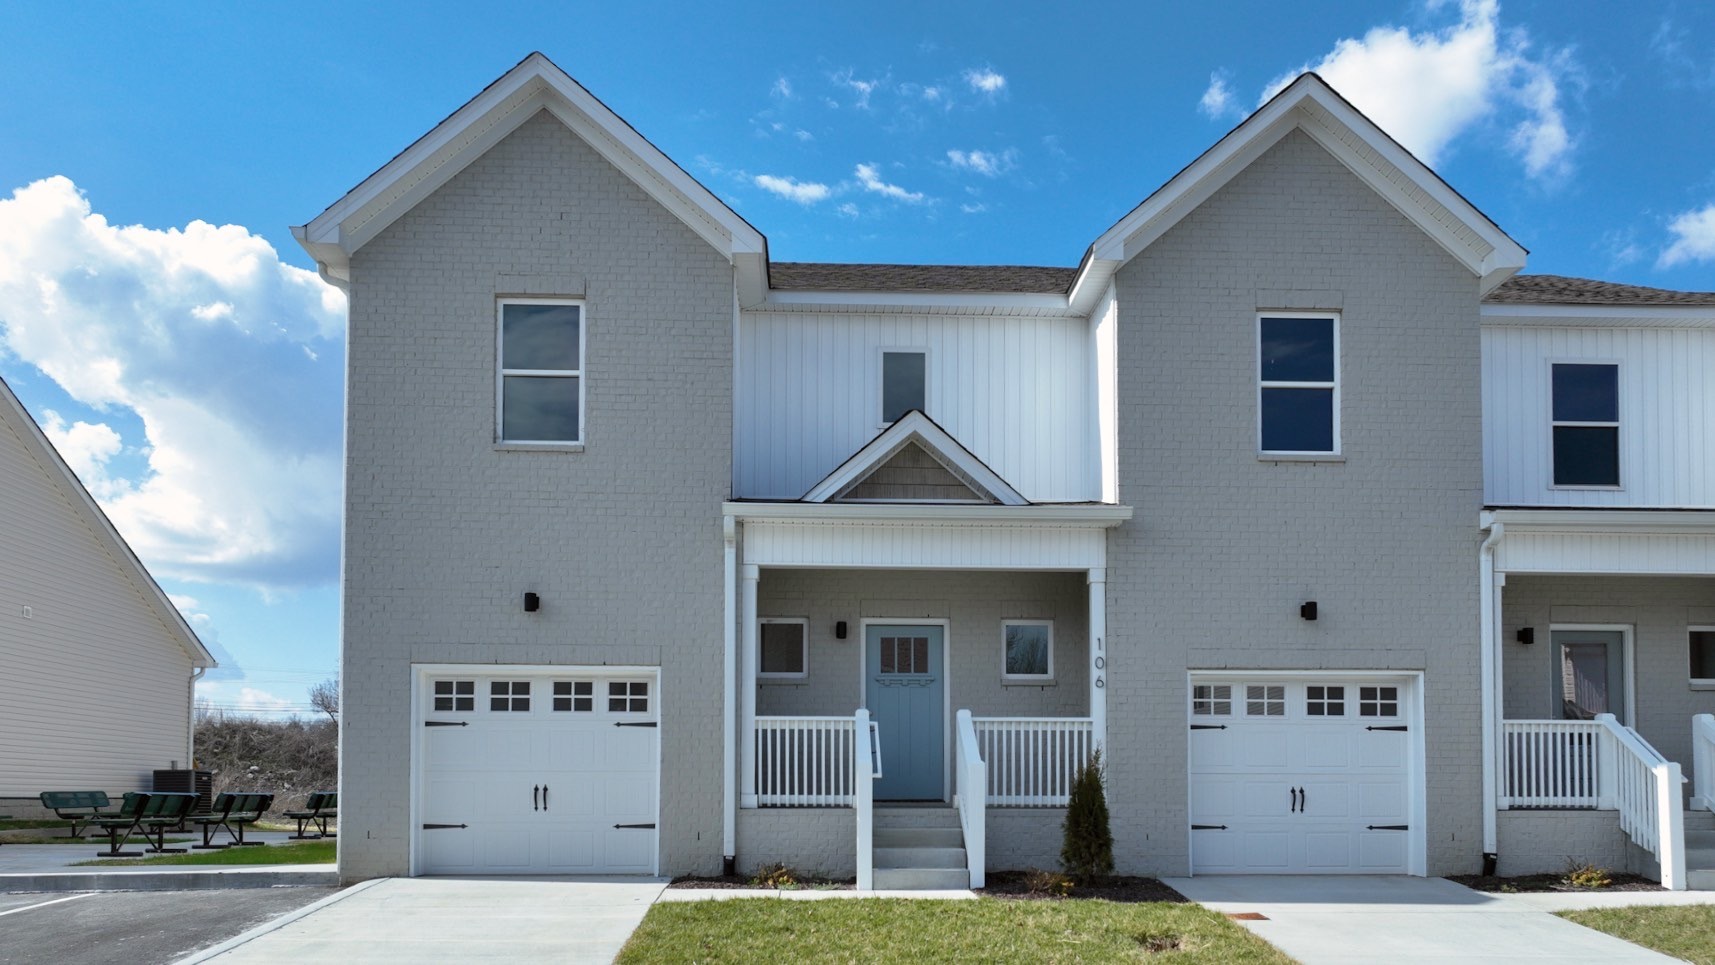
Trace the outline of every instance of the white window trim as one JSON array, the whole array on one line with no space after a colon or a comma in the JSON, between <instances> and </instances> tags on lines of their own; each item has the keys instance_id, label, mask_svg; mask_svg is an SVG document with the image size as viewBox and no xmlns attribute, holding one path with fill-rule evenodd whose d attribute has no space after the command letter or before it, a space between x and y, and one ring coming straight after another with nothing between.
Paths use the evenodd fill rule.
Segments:
<instances>
[{"instance_id":1,"label":"white window trim","mask_svg":"<svg viewBox=\"0 0 1715 965\"><path fill-rule=\"evenodd\" d=\"M809 644L808 619L796 617L761 617L757 619L759 623L757 661L758 668L757 677L761 680L792 681L801 681L807 679L809 668ZM763 657L760 626L768 624L795 624L801 627L801 664L804 669L800 672L765 672L761 670Z\"/></svg>"},{"instance_id":2,"label":"white window trim","mask_svg":"<svg viewBox=\"0 0 1715 965\"><path fill-rule=\"evenodd\" d=\"M1547 360L1548 369L1545 381L1546 409L1550 430L1547 434L1547 459L1545 464L1548 469L1550 490L1619 492L1625 490L1624 430L1622 426L1622 409L1624 371L1620 360L1609 358L1551 358ZM1554 480L1554 430L1558 427L1614 428L1615 432L1619 477L1618 484L1560 484ZM1554 368L1559 365L1587 365L1610 366L1615 368L1615 404L1616 420L1611 422L1560 421L1554 418Z\"/></svg>"},{"instance_id":3,"label":"white window trim","mask_svg":"<svg viewBox=\"0 0 1715 965\"><path fill-rule=\"evenodd\" d=\"M1715 690L1715 678L1705 678L1689 677L1689 667L1687 667L1689 684L1692 690ZM1686 627L1687 657L1689 663L1690 647L1690 634L1696 632L1715 633L1715 625L1697 625L1693 624Z\"/></svg>"},{"instance_id":4,"label":"white window trim","mask_svg":"<svg viewBox=\"0 0 1715 965\"><path fill-rule=\"evenodd\" d=\"M495 407L494 439L496 447L507 448L582 450L586 433L587 353L588 310L584 299L533 297L506 297L496 299L495 318ZM504 367L504 312L507 305L531 305L574 306L579 308L578 345L579 368L562 370L512 369ZM504 433L504 385L506 376L576 377L578 384L578 432L576 440L523 440L507 438Z\"/></svg>"},{"instance_id":5,"label":"white window trim","mask_svg":"<svg viewBox=\"0 0 1715 965\"><path fill-rule=\"evenodd\" d=\"M927 415L931 393L931 354L928 346L883 346L878 348L876 356L875 403L879 429L890 428L895 422L886 420L885 399L885 355L890 354L921 354L924 358L923 412Z\"/></svg>"},{"instance_id":6,"label":"white window trim","mask_svg":"<svg viewBox=\"0 0 1715 965\"><path fill-rule=\"evenodd\" d=\"M1332 461L1343 455L1342 426L1342 344L1341 339L1342 313L1335 311L1257 311L1253 333L1256 392L1255 397L1256 441L1258 456L1263 459L1286 457L1291 460L1315 461L1319 458ZM1294 318L1331 320L1333 327L1333 355L1334 369L1332 382L1305 382L1271 381L1262 379L1262 340L1261 327L1264 318ZM1270 450L1263 447L1263 415L1262 406L1263 390L1271 388L1332 389L1332 449L1327 451L1311 450Z\"/></svg>"},{"instance_id":7,"label":"white window trim","mask_svg":"<svg viewBox=\"0 0 1715 965\"><path fill-rule=\"evenodd\" d=\"M1000 658L1002 678L1003 682L1037 684L1051 683L1055 680L1054 665L1054 621L1042 619L1003 619L1000 628ZM1006 672L1006 631L1009 626L1041 626L1047 629L1048 650L1047 655L1047 672L1043 674L1011 674Z\"/></svg>"}]
</instances>

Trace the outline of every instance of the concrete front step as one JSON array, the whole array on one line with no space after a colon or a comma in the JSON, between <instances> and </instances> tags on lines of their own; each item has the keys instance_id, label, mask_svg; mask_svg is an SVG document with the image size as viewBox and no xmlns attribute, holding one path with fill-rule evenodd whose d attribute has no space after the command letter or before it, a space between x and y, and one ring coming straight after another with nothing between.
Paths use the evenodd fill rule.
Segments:
<instances>
[{"instance_id":1,"label":"concrete front step","mask_svg":"<svg viewBox=\"0 0 1715 965\"><path fill-rule=\"evenodd\" d=\"M877 847L873 852L875 868L903 869L908 868L967 868L967 858L963 847L921 847L895 848Z\"/></svg>"},{"instance_id":2,"label":"concrete front step","mask_svg":"<svg viewBox=\"0 0 1715 965\"><path fill-rule=\"evenodd\" d=\"M1684 812L1683 827L1687 832L1700 831L1715 831L1715 812L1699 810L1688 810Z\"/></svg>"},{"instance_id":3,"label":"concrete front step","mask_svg":"<svg viewBox=\"0 0 1715 965\"><path fill-rule=\"evenodd\" d=\"M962 848L964 844L962 833L958 828L923 828L919 827L897 828L878 828L873 832L873 846L877 849L908 848Z\"/></svg>"},{"instance_id":4,"label":"concrete front step","mask_svg":"<svg viewBox=\"0 0 1715 965\"><path fill-rule=\"evenodd\" d=\"M876 890L964 890L969 888L969 872L964 868L953 869L943 868L877 868L873 872L873 885Z\"/></svg>"},{"instance_id":5,"label":"concrete front step","mask_svg":"<svg viewBox=\"0 0 1715 965\"><path fill-rule=\"evenodd\" d=\"M1688 889L1699 891L1715 891L1715 870L1709 869L1700 869L1694 870L1688 869L1686 875Z\"/></svg>"},{"instance_id":6,"label":"concrete front step","mask_svg":"<svg viewBox=\"0 0 1715 965\"><path fill-rule=\"evenodd\" d=\"M877 806L873 812L875 828L960 828L958 813L955 809L945 806L931 807Z\"/></svg>"}]
</instances>

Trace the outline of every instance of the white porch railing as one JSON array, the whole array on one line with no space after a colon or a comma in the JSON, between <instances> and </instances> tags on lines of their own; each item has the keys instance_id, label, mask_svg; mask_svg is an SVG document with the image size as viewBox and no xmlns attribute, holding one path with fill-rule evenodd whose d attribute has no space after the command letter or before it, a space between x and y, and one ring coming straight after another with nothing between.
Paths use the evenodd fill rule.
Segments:
<instances>
[{"instance_id":1,"label":"white porch railing","mask_svg":"<svg viewBox=\"0 0 1715 965\"><path fill-rule=\"evenodd\" d=\"M1065 806L1077 772L1089 758L1094 746L1093 724L1090 718L990 718L973 718L974 736L981 761L986 763L988 803L998 806Z\"/></svg>"},{"instance_id":2,"label":"white porch railing","mask_svg":"<svg viewBox=\"0 0 1715 965\"><path fill-rule=\"evenodd\" d=\"M1692 734L1694 785L1690 806L1694 809L1715 811L1715 715L1701 714L1693 717Z\"/></svg>"},{"instance_id":3,"label":"white porch railing","mask_svg":"<svg viewBox=\"0 0 1715 965\"><path fill-rule=\"evenodd\" d=\"M986 861L986 809L988 793L988 770L981 752L972 716L968 709L960 709L956 715L955 754L955 804L963 834L970 889L984 888Z\"/></svg>"},{"instance_id":4,"label":"white porch railing","mask_svg":"<svg viewBox=\"0 0 1715 965\"><path fill-rule=\"evenodd\" d=\"M1503 723L1503 775L1501 808L1586 808L1613 807L1601 801L1598 741L1601 725L1594 721L1566 720L1508 720Z\"/></svg>"},{"instance_id":5,"label":"white porch railing","mask_svg":"<svg viewBox=\"0 0 1715 965\"><path fill-rule=\"evenodd\" d=\"M1613 805L1619 810L1621 827L1633 841L1656 856L1660 864L1660 882L1668 890L1684 890L1686 886L1681 786L1683 782L1679 765L1666 760L1630 728L1621 726L1612 714L1600 714L1596 719L1603 727L1600 740L1604 777L1611 773Z\"/></svg>"},{"instance_id":6,"label":"white porch railing","mask_svg":"<svg viewBox=\"0 0 1715 965\"><path fill-rule=\"evenodd\" d=\"M861 758L856 752L859 729L855 717L756 717L756 787L759 806L853 806L860 787L854 763Z\"/></svg>"},{"instance_id":7,"label":"white porch railing","mask_svg":"<svg viewBox=\"0 0 1715 965\"><path fill-rule=\"evenodd\" d=\"M862 751L854 755L852 763L852 776L855 788L856 848L855 858L858 891L873 891L873 816L874 782L883 776L878 724L870 720L867 709L859 708L853 717L854 731L862 740Z\"/></svg>"}]
</instances>

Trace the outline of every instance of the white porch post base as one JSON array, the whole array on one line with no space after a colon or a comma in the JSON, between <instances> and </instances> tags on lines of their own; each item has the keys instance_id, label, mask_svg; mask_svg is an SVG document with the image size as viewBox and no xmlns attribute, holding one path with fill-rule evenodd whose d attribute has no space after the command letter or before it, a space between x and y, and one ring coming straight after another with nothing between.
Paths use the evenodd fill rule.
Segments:
<instances>
[{"instance_id":1,"label":"white porch post base","mask_svg":"<svg viewBox=\"0 0 1715 965\"><path fill-rule=\"evenodd\" d=\"M741 808L754 808L758 806L756 786L756 716L758 657L757 599L760 568L752 563L741 566L741 649L742 665L739 682L741 693L741 751L740 756Z\"/></svg>"},{"instance_id":2,"label":"white porch post base","mask_svg":"<svg viewBox=\"0 0 1715 965\"><path fill-rule=\"evenodd\" d=\"M1105 650L1106 620L1106 568L1102 567L1088 569L1088 589L1089 679L1090 683L1089 710L1092 723L1092 748L1097 751L1105 750L1107 708L1106 695L1106 680L1107 654Z\"/></svg>"}]
</instances>

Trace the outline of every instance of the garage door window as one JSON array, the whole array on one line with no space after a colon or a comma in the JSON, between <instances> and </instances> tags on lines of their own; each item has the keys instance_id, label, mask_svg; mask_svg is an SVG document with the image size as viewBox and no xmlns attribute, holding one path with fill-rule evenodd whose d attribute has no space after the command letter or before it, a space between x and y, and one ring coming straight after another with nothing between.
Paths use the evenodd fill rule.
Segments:
<instances>
[{"instance_id":1,"label":"garage door window","mask_svg":"<svg viewBox=\"0 0 1715 965\"><path fill-rule=\"evenodd\" d=\"M1228 685L1194 685L1193 690L1192 711L1194 716L1229 716L1232 712L1232 687Z\"/></svg>"},{"instance_id":2,"label":"garage door window","mask_svg":"<svg viewBox=\"0 0 1715 965\"><path fill-rule=\"evenodd\" d=\"M475 680L436 680L434 684L434 707L436 712L474 712Z\"/></svg>"},{"instance_id":3,"label":"garage door window","mask_svg":"<svg viewBox=\"0 0 1715 965\"><path fill-rule=\"evenodd\" d=\"M528 712L530 708L530 693L531 683L527 681L491 681L491 699L490 710L496 712Z\"/></svg>"},{"instance_id":4,"label":"garage door window","mask_svg":"<svg viewBox=\"0 0 1715 965\"><path fill-rule=\"evenodd\" d=\"M649 685L647 681L611 681L608 686L609 692L609 712L619 712L647 713L649 708Z\"/></svg>"},{"instance_id":5,"label":"garage door window","mask_svg":"<svg viewBox=\"0 0 1715 965\"><path fill-rule=\"evenodd\" d=\"M557 712L593 712L593 681L582 680L580 681L554 681L553 686L553 694L552 709Z\"/></svg>"},{"instance_id":6,"label":"garage door window","mask_svg":"<svg viewBox=\"0 0 1715 965\"><path fill-rule=\"evenodd\" d=\"M1345 688L1341 686L1307 686L1306 691L1306 716L1345 716Z\"/></svg>"},{"instance_id":7,"label":"garage door window","mask_svg":"<svg viewBox=\"0 0 1715 965\"><path fill-rule=\"evenodd\" d=\"M1390 686L1374 687L1367 686L1359 688L1360 692L1359 711L1362 717L1395 717L1399 715L1398 698L1398 688Z\"/></svg>"},{"instance_id":8,"label":"garage door window","mask_svg":"<svg viewBox=\"0 0 1715 965\"><path fill-rule=\"evenodd\" d=\"M1250 716L1285 716L1286 705L1285 694L1285 687L1280 685L1248 685L1246 689L1246 713Z\"/></svg>"}]
</instances>

